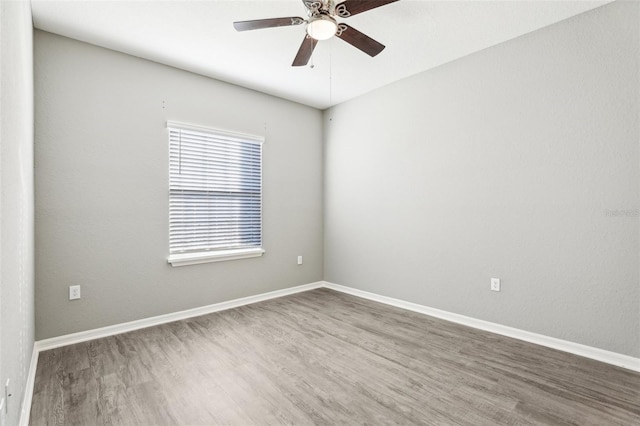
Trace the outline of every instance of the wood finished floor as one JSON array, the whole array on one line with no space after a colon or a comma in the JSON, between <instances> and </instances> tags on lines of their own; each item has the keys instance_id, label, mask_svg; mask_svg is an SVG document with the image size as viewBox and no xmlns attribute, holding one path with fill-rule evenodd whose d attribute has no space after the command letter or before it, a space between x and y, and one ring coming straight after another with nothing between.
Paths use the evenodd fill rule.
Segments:
<instances>
[{"instance_id":1,"label":"wood finished floor","mask_svg":"<svg viewBox=\"0 0 640 426\"><path fill-rule=\"evenodd\" d=\"M47 351L40 354L31 411L31 425L152 425L349 424L508 425L640 425L640 374L576 356L417 314L325 289L319 289L274 300Z\"/></svg>"}]
</instances>

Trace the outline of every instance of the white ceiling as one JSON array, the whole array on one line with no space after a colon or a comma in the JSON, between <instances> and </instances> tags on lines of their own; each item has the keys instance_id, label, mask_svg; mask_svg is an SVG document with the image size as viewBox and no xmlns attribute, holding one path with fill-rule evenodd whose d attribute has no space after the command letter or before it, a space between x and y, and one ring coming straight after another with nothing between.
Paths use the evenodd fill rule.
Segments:
<instances>
[{"instance_id":1,"label":"white ceiling","mask_svg":"<svg viewBox=\"0 0 640 426\"><path fill-rule=\"evenodd\" d=\"M403 0L342 20L385 45L386 49L374 59L337 38L319 42L312 59L314 67L290 67L305 34L304 26L284 27L242 32L235 32L232 21L294 16L307 17L301 0L216 0L126 1L84 0L78 1L32 0L34 26L40 29L194 72L322 109L350 99L398 80L527 33L610 2L558 0L552 1L451 1Z\"/></svg>"}]
</instances>

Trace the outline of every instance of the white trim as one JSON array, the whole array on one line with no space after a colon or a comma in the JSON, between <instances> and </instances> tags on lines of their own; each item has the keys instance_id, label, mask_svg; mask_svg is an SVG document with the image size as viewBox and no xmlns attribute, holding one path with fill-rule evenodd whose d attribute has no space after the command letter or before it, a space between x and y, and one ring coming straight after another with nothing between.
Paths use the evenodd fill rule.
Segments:
<instances>
[{"instance_id":1,"label":"white trim","mask_svg":"<svg viewBox=\"0 0 640 426\"><path fill-rule=\"evenodd\" d=\"M264 136L254 135L224 130L215 128L172 121L167 121L166 126L168 128L172 128L182 130L200 132L209 133L207 134L213 133L217 136L220 136L228 140L254 143L259 144L263 144L265 140Z\"/></svg>"},{"instance_id":2,"label":"white trim","mask_svg":"<svg viewBox=\"0 0 640 426\"><path fill-rule=\"evenodd\" d=\"M322 282L312 283L232 300L186 310L104 327L41 340L36 342L40 351L46 350L96 339L167 323L243 306L280 297L315 289L323 286Z\"/></svg>"},{"instance_id":3,"label":"white trim","mask_svg":"<svg viewBox=\"0 0 640 426\"><path fill-rule=\"evenodd\" d=\"M19 426L28 426L29 424L30 414L36 374L39 355L40 350L38 346L38 342L34 342L30 364L24 391L19 422Z\"/></svg>"},{"instance_id":4,"label":"white trim","mask_svg":"<svg viewBox=\"0 0 640 426\"><path fill-rule=\"evenodd\" d=\"M562 351L603 362L638 372L640 372L640 358L630 356L564 340L526 331L441 310L418 304L332 283L324 281L324 287L355 296L393 306L475 328Z\"/></svg>"},{"instance_id":5,"label":"white trim","mask_svg":"<svg viewBox=\"0 0 640 426\"><path fill-rule=\"evenodd\" d=\"M370 300L479 329L581 356L614 365L640 373L640 359L626 355L542 335L441 310L324 281L312 283L284 289L191 309L86 331L46 339L35 342L24 394L19 426L28 426L39 352L60 347L171 322L238 307L319 288L326 288Z\"/></svg>"},{"instance_id":6,"label":"white trim","mask_svg":"<svg viewBox=\"0 0 640 426\"><path fill-rule=\"evenodd\" d=\"M265 252L265 250L261 248L252 248L248 249L241 249L227 250L213 251L171 254L167 260L173 267L184 266L196 264L242 259L262 256Z\"/></svg>"}]
</instances>

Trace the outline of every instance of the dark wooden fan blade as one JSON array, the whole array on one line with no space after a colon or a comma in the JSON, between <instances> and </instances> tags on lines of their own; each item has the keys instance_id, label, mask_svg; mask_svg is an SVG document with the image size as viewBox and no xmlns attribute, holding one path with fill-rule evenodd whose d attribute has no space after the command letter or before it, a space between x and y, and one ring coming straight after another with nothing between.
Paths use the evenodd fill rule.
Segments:
<instances>
[{"instance_id":1,"label":"dark wooden fan blade","mask_svg":"<svg viewBox=\"0 0 640 426\"><path fill-rule=\"evenodd\" d=\"M357 30L345 24L341 23L340 25L342 32L339 31L336 36L364 52L373 57L380 53L385 47L385 46Z\"/></svg>"},{"instance_id":2,"label":"dark wooden fan blade","mask_svg":"<svg viewBox=\"0 0 640 426\"><path fill-rule=\"evenodd\" d=\"M305 66L308 62L318 41L308 36L306 36L302 43L294 60L291 66Z\"/></svg>"},{"instance_id":3,"label":"dark wooden fan blade","mask_svg":"<svg viewBox=\"0 0 640 426\"><path fill-rule=\"evenodd\" d=\"M376 8L398 1L399 0L347 0L337 5L336 6L336 15L345 18Z\"/></svg>"},{"instance_id":4,"label":"dark wooden fan blade","mask_svg":"<svg viewBox=\"0 0 640 426\"><path fill-rule=\"evenodd\" d=\"M289 26L300 25L306 22L303 18L297 17L285 17L283 18L276 18L255 20L243 21L234 22L233 24L235 29L238 31L244 31L276 27Z\"/></svg>"}]
</instances>

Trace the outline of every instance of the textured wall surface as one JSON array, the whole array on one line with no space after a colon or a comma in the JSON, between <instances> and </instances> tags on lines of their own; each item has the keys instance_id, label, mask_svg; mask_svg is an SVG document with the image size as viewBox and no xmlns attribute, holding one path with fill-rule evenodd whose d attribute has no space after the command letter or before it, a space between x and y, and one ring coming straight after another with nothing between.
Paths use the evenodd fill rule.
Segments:
<instances>
[{"instance_id":1,"label":"textured wall surface","mask_svg":"<svg viewBox=\"0 0 640 426\"><path fill-rule=\"evenodd\" d=\"M35 36L36 142L36 325L38 339L159 315L321 280L323 275L322 224L322 117L318 110L158 64L37 30ZM166 261L168 254L168 147L167 120L176 121L264 136L263 155L263 237L266 253L263 257L172 268ZM68 285L82 285L82 300L68 301ZM304 265L296 265L297 255L304 255Z\"/></svg>"},{"instance_id":2,"label":"textured wall surface","mask_svg":"<svg viewBox=\"0 0 640 426\"><path fill-rule=\"evenodd\" d=\"M640 196L639 151L639 44L639 3L615 2L394 84L334 108L325 114L325 280L513 327L634 356L640 356L639 219ZM490 277L502 278L502 292L489 291Z\"/></svg>"},{"instance_id":3,"label":"textured wall surface","mask_svg":"<svg viewBox=\"0 0 640 426\"><path fill-rule=\"evenodd\" d=\"M0 73L1 77L0 98L0 270L0 367L1 399L5 397L4 385L9 378L11 395L5 403L9 406L0 413L4 425L17 425L34 343L34 229L33 168L33 32L29 2L10 2L0 1Z\"/></svg>"}]
</instances>

